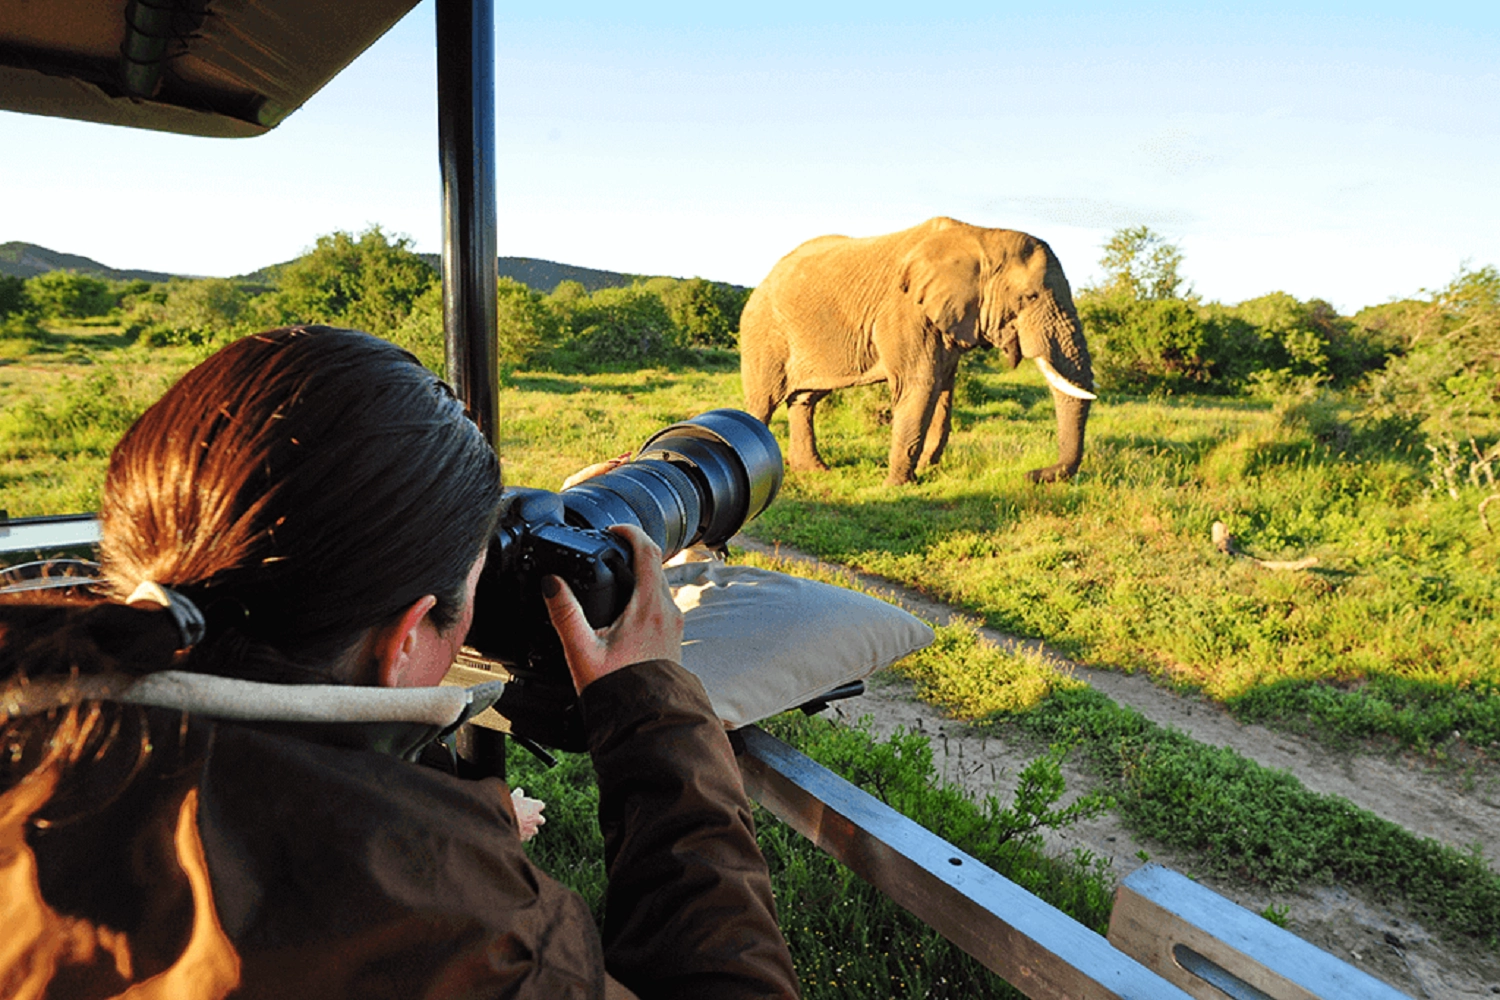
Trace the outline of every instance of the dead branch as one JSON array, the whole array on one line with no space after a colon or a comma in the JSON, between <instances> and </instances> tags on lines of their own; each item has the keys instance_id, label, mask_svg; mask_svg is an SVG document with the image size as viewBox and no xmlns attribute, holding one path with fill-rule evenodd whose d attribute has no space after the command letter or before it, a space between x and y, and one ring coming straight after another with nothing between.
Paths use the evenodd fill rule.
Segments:
<instances>
[{"instance_id":1,"label":"dead branch","mask_svg":"<svg viewBox=\"0 0 1500 1000\"><path fill-rule=\"evenodd\" d=\"M1486 533L1493 533L1486 514L1485 509L1489 503L1500 498L1500 492L1487 497L1478 504L1478 513Z\"/></svg>"},{"instance_id":2,"label":"dead branch","mask_svg":"<svg viewBox=\"0 0 1500 1000\"><path fill-rule=\"evenodd\" d=\"M1284 561L1262 560L1239 549L1236 545L1226 526L1220 521L1214 521L1211 532L1215 547L1220 551L1233 557L1244 558L1267 570L1286 571L1304 570L1318 564L1319 558L1313 557L1292 561Z\"/></svg>"}]
</instances>

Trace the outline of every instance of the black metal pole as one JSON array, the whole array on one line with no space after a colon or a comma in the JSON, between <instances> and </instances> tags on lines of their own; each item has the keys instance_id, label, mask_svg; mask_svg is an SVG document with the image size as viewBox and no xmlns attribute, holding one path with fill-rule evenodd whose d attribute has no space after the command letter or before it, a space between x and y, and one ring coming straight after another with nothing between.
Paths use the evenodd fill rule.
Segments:
<instances>
[{"instance_id":1,"label":"black metal pole","mask_svg":"<svg viewBox=\"0 0 1500 1000\"><path fill-rule=\"evenodd\" d=\"M447 378L484 436L498 451L497 234L494 80L494 36L492 0L436 0L436 23L439 144L444 212L442 270ZM506 748L502 739L485 735L486 762L498 777L505 776Z\"/></svg>"},{"instance_id":2,"label":"black metal pole","mask_svg":"<svg viewBox=\"0 0 1500 1000\"><path fill-rule=\"evenodd\" d=\"M447 376L469 413L493 446L498 444L497 279L493 0L436 0L436 16L439 137L444 213L442 268Z\"/></svg>"}]
</instances>

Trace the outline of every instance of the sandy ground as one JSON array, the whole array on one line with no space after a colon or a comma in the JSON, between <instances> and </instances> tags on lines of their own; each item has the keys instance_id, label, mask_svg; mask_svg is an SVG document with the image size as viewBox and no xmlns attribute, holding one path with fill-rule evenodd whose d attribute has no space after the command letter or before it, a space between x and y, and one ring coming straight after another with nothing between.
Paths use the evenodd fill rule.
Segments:
<instances>
[{"instance_id":1,"label":"sandy ground","mask_svg":"<svg viewBox=\"0 0 1500 1000\"><path fill-rule=\"evenodd\" d=\"M1229 747L1266 766L1290 772L1311 790L1342 797L1415 833L1460 848L1476 847L1500 871L1500 771L1492 767L1433 767L1416 759L1331 751L1308 739L1237 721L1211 702L1162 688L1144 676L1092 670L1047 651L1076 675L1120 704L1129 705L1160 725L1173 727L1206 744ZM1049 846L1060 852L1080 847L1108 860L1115 876L1122 879L1148 859L1188 874L1254 912L1273 904L1288 909L1290 931L1416 998L1450 999L1500 996L1500 953L1444 942L1397 904L1381 904L1339 887L1314 887L1292 894L1272 894L1253 886L1210 878L1196 871L1194 858L1136 838L1111 814L1049 836ZM1004 801L1021 768L1038 754L1036 748L975 732L916 699L907 682L890 674L873 678L865 695L830 707L828 716L849 721L868 715L875 733L885 735L900 727L928 732L941 774L978 796L993 794ZM921 595L876 578L860 576L862 583L930 622L946 623L955 612ZM1088 789L1093 779L1081 770L1064 767L1070 789L1076 794ZM999 645L1040 647L984 628L985 637ZM770 554L773 548L740 536L732 544ZM783 558L817 561L781 546L773 550Z\"/></svg>"}]
</instances>

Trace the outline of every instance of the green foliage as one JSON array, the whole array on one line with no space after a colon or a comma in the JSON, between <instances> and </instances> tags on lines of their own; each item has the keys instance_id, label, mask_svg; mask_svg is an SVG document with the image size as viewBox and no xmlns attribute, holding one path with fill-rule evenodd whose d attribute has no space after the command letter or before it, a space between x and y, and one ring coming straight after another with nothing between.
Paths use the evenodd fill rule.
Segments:
<instances>
[{"instance_id":1,"label":"green foliage","mask_svg":"<svg viewBox=\"0 0 1500 1000\"><path fill-rule=\"evenodd\" d=\"M181 345L213 345L225 342L236 334L251 332L250 296L240 284L230 279L208 278L204 279L180 279L136 292L129 298L126 313L127 332L132 333L144 346Z\"/></svg>"},{"instance_id":2,"label":"green foliage","mask_svg":"<svg viewBox=\"0 0 1500 1000\"><path fill-rule=\"evenodd\" d=\"M1117 291L1103 294L1081 293L1076 304L1088 335L1096 377L1104 387L1142 392L1163 389L1177 393L1207 384L1213 376L1214 359L1209 350L1211 329L1193 303L1177 298L1135 298Z\"/></svg>"},{"instance_id":3,"label":"green foliage","mask_svg":"<svg viewBox=\"0 0 1500 1000\"><path fill-rule=\"evenodd\" d=\"M138 379L116 367L102 367L79 382L67 378L48 401L26 400L0 414L0 456L10 459L25 458L37 454L107 456L120 436L146 408L164 386L156 379Z\"/></svg>"},{"instance_id":4,"label":"green foliage","mask_svg":"<svg viewBox=\"0 0 1500 1000\"><path fill-rule=\"evenodd\" d=\"M107 315L118 306L119 299L110 282L91 276L65 271L51 271L25 280L26 298L43 318L84 318Z\"/></svg>"},{"instance_id":5,"label":"green foliage","mask_svg":"<svg viewBox=\"0 0 1500 1000\"><path fill-rule=\"evenodd\" d=\"M562 334L562 322L557 312L549 306L545 296L514 280L501 278L499 284L498 318L497 322L500 364L502 368L517 368L527 366L538 358L541 352L558 344Z\"/></svg>"},{"instance_id":6,"label":"green foliage","mask_svg":"<svg viewBox=\"0 0 1500 1000\"><path fill-rule=\"evenodd\" d=\"M6 275L0 275L0 319L25 312L30 308L31 303L26 291L26 284L24 280L18 277Z\"/></svg>"},{"instance_id":7,"label":"green foliage","mask_svg":"<svg viewBox=\"0 0 1500 1000\"><path fill-rule=\"evenodd\" d=\"M1395 421L1446 438L1483 437L1485 427L1500 414L1500 271L1491 266L1475 270L1463 269L1448 286L1431 294L1427 301L1407 301L1363 311L1355 318L1395 344L1399 355L1368 379L1364 415L1373 420Z\"/></svg>"},{"instance_id":8,"label":"green foliage","mask_svg":"<svg viewBox=\"0 0 1500 1000\"><path fill-rule=\"evenodd\" d=\"M548 346L555 347L559 341L561 325L557 313L549 307L545 297L513 279L500 277L497 288L497 365L503 371L527 367L537 361ZM411 351L428 368L440 374L446 371L442 290L440 285L433 285L416 300L411 311L388 338Z\"/></svg>"},{"instance_id":9,"label":"green foliage","mask_svg":"<svg viewBox=\"0 0 1500 1000\"><path fill-rule=\"evenodd\" d=\"M1146 226L1118 228L1104 246L1104 254L1099 263L1107 275L1102 291L1135 299L1171 299L1177 297L1184 280L1179 272L1184 257L1180 249Z\"/></svg>"},{"instance_id":10,"label":"green foliage","mask_svg":"<svg viewBox=\"0 0 1500 1000\"><path fill-rule=\"evenodd\" d=\"M313 250L282 267L275 276L277 291L269 304L271 325L295 323L320 323L350 327L382 336L390 335L407 317L419 297L439 280L432 268L411 249L411 240L405 237L389 238L377 225L356 236L340 231L319 237Z\"/></svg>"},{"instance_id":11,"label":"green foliage","mask_svg":"<svg viewBox=\"0 0 1500 1000\"><path fill-rule=\"evenodd\" d=\"M1248 387L1258 391L1275 390L1305 378L1347 387L1383 364L1398 338L1384 328L1393 317L1369 317L1380 329L1339 316L1329 303L1316 299L1303 302L1281 291L1230 306L1200 302L1190 295L1180 297L1182 252L1145 226L1118 230L1107 244L1101 264L1107 275L1102 287L1082 290L1076 302L1089 338L1097 375L1104 387L1137 392L1236 392Z\"/></svg>"},{"instance_id":12,"label":"green foliage","mask_svg":"<svg viewBox=\"0 0 1500 1000\"><path fill-rule=\"evenodd\" d=\"M875 740L864 727L843 727L792 712L764 723L769 731L987 865L1102 933L1107 926L1113 890L1102 863L1083 853L1053 859L1042 852L1040 830L1061 829L1109 807L1107 796L1092 794L1059 808L1066 787L1060 769L1063 751L1056 748L1025 767L1008 807L992 796L978 804L937 776L928 739L918 733L900 732L885 740ZM804 838L757 807L758 838L769 867L783 927L807 998L862 998L872 996L988 997L1017 998L1021 995ZM561 766L547 771L522 754L511 754L510 781L547 802L547 824L528 847L536 863L585 897L597 917L602 917L605 876L596 819L597 793L585 756L564 754Z\"/></svg>"},{"instance_id":13,"label":"green foliage","mask_svg":"<svg viewBox=\"0 0 1500 1000\"><path fill-rule=\"evenodd\" d=\"M1367 372L1379 367L1385 360L1387 351L1378 338L1371 338L1352 320L1339 316L1330 304L1318 298L1303 302L1284 292L1277 292L1221 309L1220 314L1226 324L1241 321L1254 331L1260 342L1256 368L1275 370L1294 377L1314 377L1339 386L1352 385Z\"/></svg>"},{"instance_id":14,"label":"green foliage","mask_svg":"<svg viewBox=\"0 0 1500 1000\"><path fill-rule=\"evenodd\" d=\"M446 377L446 354L442 289L440 284L434 284L415 299L411 311L386 338L414 354L423 365L436 374Z\"/></svg>"},{"instance_id":15,"label":"green foliage","mask_svg":"<svg viewBox=\"0 0 1500 1000\"><path fill-rule=\"evenodd\" d=\"M751 290L694 277L686 280L659 278L646 282L644 287L659 295L683 343L693 347L713 347L732 348L736 346L740 315Z\"/></svg>"},{"instance_id":16,"label":"green foliage","mask_svg":"<svg viewBox=\"0 0 1500 1000\"><path fill-rule=\"evenodd\" d=\"M1259 915L1276 926L1285 929L1289 927L1290 908L1286 906L1279 906L1273 903L1268 905L1260 911Z\"/></svg>"},{"instance_id":17,"label":"green foliage","mask_svg":"<svg viewBox=\"0 0 1500 1000\"><path fill-rule=\"evenodd\" d=\"M681 340L676 326L661 297L641 283L628 288L603 288L585 299L569 296L569 300L552 299L564 327L570 334L559 359L584 367L620 365L641 365L672 360L680 354Z\"/></svg>"},{"instance_id":18,"label":"green foliage","mask_svg":"<svg viewBox=\"0 0 1500 1000\"><path fill-rule=\"evenodd\" d=\"M1376 674L1361 682L1339 687L1307 681L1289 680L1253 688L1225 703L1240 718L1350 741L1397 735L1401 742L1425 751L1452 745L1453 733L1462 733L1464 742L1481 746L1500 740L1500 698L1493 682L1482 682L1461 690L1431 680Z\"/></svg>"},{"instance_id":19,"label":"green foliage","mask_svg":"<svg viewBox=\"0 0 1500 1000\"><path fill-rule=\"evenodd\" d=\"M1478 854L1460 852L1412 834L1339 798L1309 792L1288 773L1261 767L1229 749L1202 745L1175 730L1161 728L1089 688L1057 691L1037 710L1014 718L1011 723L1046 740L1075 740L1116 786L1125 817L1138 832L1172 846L1195 850L1208 872L1262 883L1273 889L1291 889L1309 883L1364 885L1382 898L1404 896L1424 919L1492 945L1500 942L1500 878Z\"/></svg>"}]
</instances>

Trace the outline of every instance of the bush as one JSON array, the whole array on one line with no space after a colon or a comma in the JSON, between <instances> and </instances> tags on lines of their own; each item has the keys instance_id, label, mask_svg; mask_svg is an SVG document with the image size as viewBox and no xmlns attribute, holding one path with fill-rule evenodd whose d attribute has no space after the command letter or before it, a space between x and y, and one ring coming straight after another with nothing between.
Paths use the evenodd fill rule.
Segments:
<instances>
[{"instance_id":1,"label":"bush","mask_svg":"<svg viewBox=\"0 0 1500 1000\"><path fill-rule=\"evenodd\" d=\"M319 323L350 327L389 337L410 314L418 298L439 280L428 263L410 249L412 243L407 237L388 238L377 225L356 236L341 231L319 237L313 250L280 268L275 276L277 291L267 300L266 324Z\"/></svg>"},{"instance_id":2,"label":"bush","mask_svg":"<svg viewBox=\"0 0 1500 1000\"><path fill-rule=\"evenodd\" d=\"M1210 329L1193 303L1177 298L1138 299L1118 291L1106 293L1082 292L1076 303L1088 337L1096 375L1102 387L1135 391L1202 389L1213 377L1213 361L1208 352Z\"/></svg>"},{"instance_id":3,"label":"bush","mask_svg":"<svg viewBox=\"0 0 1500 1000\"><path fill-rule=\"evenodd\" d=\"M1484 436L1476 422L1500 418L1500 272L1491 266L1475 270L1463 269L1448 286L1431 294L1427 301L1410 300L1364 310L1354 320L1397 352L1384 368L1371 374L1365 384L1365 418L1419 425L1424 432L1453 437Z\"/></svg>"},{"instance_id":4,"label":"bush","mask_svg":"<svg viewBox=\"0 0 1500 1000\"><path fill-rule=\"evenodd\" d=\"M0 275L0 318L23 313L30 307L30 301L27 295L25 281L19 277Z\"/></svg>"},{"instance_id":5,"label":"bush","mask_svg":"<svg viewBox=\"0 0 1500 1000\"><path fill-rule=\"evenodd\" d=\"M693 347L717 347L732 348L737 345L739 318L751 290L694 277L686 280L659 278L646 282L643 287L659 295L683 343Z\"/></svg>"},{"instance_id":6,"label":"bush","mask_svg":"<svg viewBox=\"0 0 1500 1000\"><path fill-rule=\"evenodd\" d=\"M193 280L174 280L164 285L152 287L131 297L126 317L126 331L135 335L138 343L149 346L172 345L212 345L226 341L244 330L242 324L248 317L249 296L237 282L229 279L208 278Z\"/></svg>"},{"instance_id":7,"label":"bush","mask_svg":"<svg viewBox=\"0 0 1500 1000\"><path fill-rule=\"evenodd\" d=\"M554 296L551 302L558 307L563 322L571 333L565 345L565 353L572 362L586 366L626 364L637 365L671 361L681 353L677 328L659 295L638 284L631 287L602 289L585 300L560 301Z\"/></svg>"},{"instance_id":8,"label":"bush","mask_svg":"<svg viewBox=\"0 0 1500 1000\"><path fill-rule=\"evenodd\" d=\"M548 307L545 297L512 279L501 277L498 282L497 299L497 366L504 371L533 364L545 346L557 344L560 324L555 312ZM429 369L441 375L445 374L446 363L443 318L443 302L441 285L433 285L416 300L411 311L389 336L390 340L412 352Z\"/></svg>"},{"instance_id":9,"label":"bush","mask_svg":"<svg viewBox=\"0 0 1500 1000\"><path fill-rule=\"evenodd\" d=\"M1292 376L1313 376L1326 379L1338 386L1351 385L1367 372L1379 367L1385 361L1388 350L1383 338L1370 336L1354 321L1340 316L1329 303L1317 298L1303 302L1284 292L1274 292L1223 310L1226 316L1245 321L1255 330L1263 346L1261 367L1283 371Z\"/></svg>"},{"instance_id":10,"label":"bush","mask_svg":"<svg viewBox=\"0 0 1500 1000\"><path fill-rule=\"evenodd\" d=\"M26 298L43 318L84 318L107 315L119 305L119 299L110 283L102 279L66 271L52 271L27 279L25 283Z\"/></svg>"}]
</instances>

